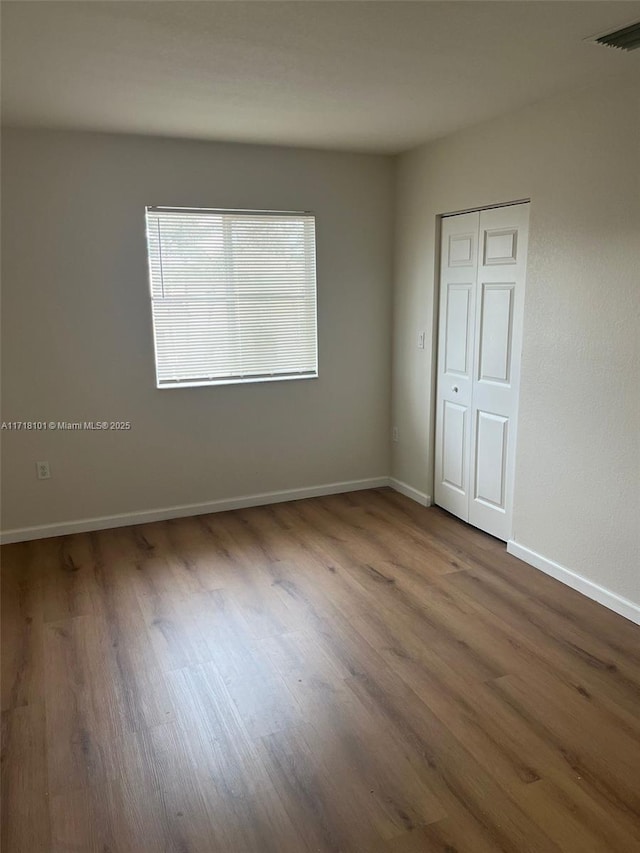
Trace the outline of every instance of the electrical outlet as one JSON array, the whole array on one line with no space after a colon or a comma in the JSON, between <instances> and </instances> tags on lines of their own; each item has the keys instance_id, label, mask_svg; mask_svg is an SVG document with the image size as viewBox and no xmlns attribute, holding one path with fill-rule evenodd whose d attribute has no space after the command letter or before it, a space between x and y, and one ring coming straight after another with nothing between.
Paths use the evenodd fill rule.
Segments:
<instances>
[{"instance_id":1,"label":"electrical outlet","mask_svg":"<svg viewBox=\"0 0 640 853\"><path fill-rule=\"evenodd\" d=\"M418 334L418 348L421 349L425 349L426 337L426 332L421 330Z\"/></svg>"},{"instance_id":2,"label":"electrical outlet","mask_svg":"<svg viewBox=\"0 0 640 853\"><path fill-rule=\"evenodd\" d=\"M398 428L399 427L395 426L392 429L392 441L394 442L398 442L399 440L399 433Z\"/></svg>"},{"instance_id":3,"label":"electrical outlet","mask_svg":"<svg viewBox=\"0 0 640 853\"><path fill-rule=\"evenodd\" d=\"M51 473L49 463L48 461L40 461L36 463L36 468L37 478L41 480L47 479L51 478Z\"/></svg>"}]
</instances>

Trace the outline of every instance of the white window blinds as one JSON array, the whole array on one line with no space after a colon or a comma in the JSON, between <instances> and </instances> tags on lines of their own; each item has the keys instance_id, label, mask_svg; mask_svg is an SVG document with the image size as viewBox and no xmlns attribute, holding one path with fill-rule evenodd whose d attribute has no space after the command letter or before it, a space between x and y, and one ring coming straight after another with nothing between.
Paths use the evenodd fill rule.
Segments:
<instances>
[{"instance_id":1,"label":"white window blinds","mask_svg":"<svg viewBox=\"0 0 640 853\"><path fill-rule=\"evenodd\" d=\"M146 212L147 238L158 387L212 384L317 376L317 332L315 250L315 220L312 214L295 212L239 211L147 207Z\"/></svg>"}]
</instances>

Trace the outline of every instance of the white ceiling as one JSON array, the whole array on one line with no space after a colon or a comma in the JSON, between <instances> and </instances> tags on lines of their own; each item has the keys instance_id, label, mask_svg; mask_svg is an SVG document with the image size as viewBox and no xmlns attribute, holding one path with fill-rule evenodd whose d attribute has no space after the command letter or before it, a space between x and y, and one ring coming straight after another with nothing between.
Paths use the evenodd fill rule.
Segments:
<instances>
[{"instance_id":1,"label":"white ceiling","mask_svg":"<svg viewBox=\"0 0 640 853\"><path fill-rule=\"evenodd\" d=\"M513 2L366 2L188 2L60 2L2 2L3 117L6 124L109 131L386 152L396 152L541 99L607 77L640 74L640 51L625 53L583 42L584 38L640 19L640 2Z\"/></svg>"}]
</instances>

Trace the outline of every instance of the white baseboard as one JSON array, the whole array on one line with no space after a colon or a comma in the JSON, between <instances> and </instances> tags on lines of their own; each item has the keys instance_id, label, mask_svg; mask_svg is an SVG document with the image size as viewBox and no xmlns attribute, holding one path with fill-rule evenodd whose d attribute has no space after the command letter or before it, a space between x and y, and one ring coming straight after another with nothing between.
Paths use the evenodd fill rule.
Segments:
<instances>
[{"instance_id":1,"label":"white baseboard","mask_svg":"<svg viewBox=\"0 0 640 853\"><path fill-rule=\"evenodd\" d=\"M388 485L395 490L422 505L428 507L432 505L431 497L425 493L421 492L405 483L394 478L388 478Z\"/></svg>"},{"instance_id":2,"label":"white baseboard","mask_svg":"<svg viewBox=\"0 0 640 853\"><path fill-rule=\"evenodd\" d=\"M584 595L623 616L636 624L640 624L640 606L628 599L624 598L592 581L587 579L576 573L518 543L510 539L507 544L507 552L531 565Z\"/></svg>"},{"instance_id":3,"label":"white baseboard","mask_svg":"<svg viewBox=\"0 0 640 853\"><path fill-rule=\"evenodd\" d=\"M197 504L182 505L165 508L92 518L52 524L8 530L0 533L0 543L4 544L105 529L160 521L175 518L192 516L334 494L377 488L391 485L387 476L325 484L315 486L249 495Z\"/></svg>"}]
</instances>

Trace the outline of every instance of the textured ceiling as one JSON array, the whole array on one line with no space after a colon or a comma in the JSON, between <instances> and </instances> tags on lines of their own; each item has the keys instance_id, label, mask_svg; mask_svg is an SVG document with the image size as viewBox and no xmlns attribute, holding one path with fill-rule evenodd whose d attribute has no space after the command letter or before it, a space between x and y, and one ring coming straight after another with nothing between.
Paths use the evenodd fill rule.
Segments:
<instances>
[{"instance_id":1,"label":"textured ceiling","mask_svg":"<svg viewBox=\"0 0 640 853\"><path fill-rule=\"evenodd\" d=\"M2 57L3 117L6 124L123 132L386 152L399 151L565 90L617 75L640 75L640 51L625 53L583 42L584 38L640 19L640 2L371 2L157 2L59 2L2 2Z\"/></svg>"}]
</instances>

